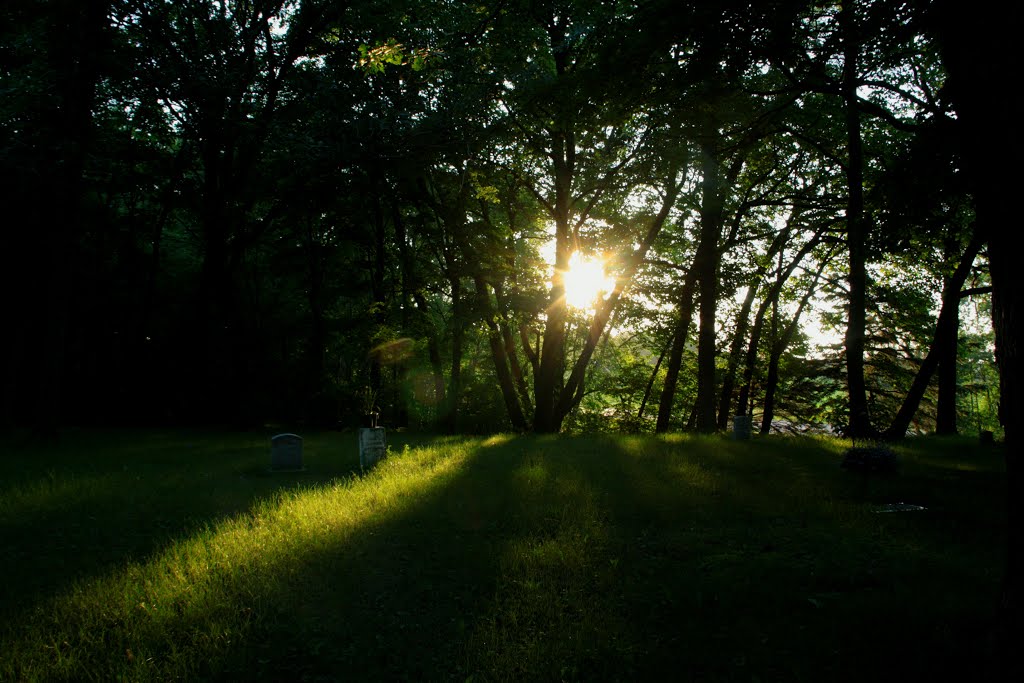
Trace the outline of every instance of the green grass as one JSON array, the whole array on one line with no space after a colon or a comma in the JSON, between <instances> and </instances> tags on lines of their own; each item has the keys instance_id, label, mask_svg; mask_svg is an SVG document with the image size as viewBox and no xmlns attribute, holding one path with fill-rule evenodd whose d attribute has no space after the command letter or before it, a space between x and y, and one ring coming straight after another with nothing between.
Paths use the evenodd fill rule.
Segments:
<instances>
[{"instance_id":1,"label":"green grass","mask_svg":"<svg viewBox=\"0 0 1024 683\"><path fill-rule=\"evenodd\" d=\"M123 432L68 434L58 447L6 445L0 453L0 680L613 680L789 681L977 678L990 664L989 624L1002 576L1004 497L1001 452L964 440L915 439L900 448L900 473L888 478L864 478L838 468L843 445L835 441L770 437L743 443L714 438L586 437L392 438L393 456L365 476L358 475L354 434L312 434L305 439L305 473L271 473L265 435ZM923 512L878 513L879 506L899 502L923 505Z\"/></svg>"}]
</instances>

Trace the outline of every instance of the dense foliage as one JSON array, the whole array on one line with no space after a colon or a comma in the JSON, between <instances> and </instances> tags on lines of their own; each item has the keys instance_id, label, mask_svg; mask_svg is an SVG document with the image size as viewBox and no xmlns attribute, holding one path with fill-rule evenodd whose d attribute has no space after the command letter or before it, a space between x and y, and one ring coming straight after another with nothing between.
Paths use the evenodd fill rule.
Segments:
<instances>
[{"instance_id":1,"label":"dense foliage","mask_svg":"<svg viewBox=\"0 0 1024 683\"><path fill-rule=\"evenodd\" d=\"M8 304L0 417L10 423L50 428L60 423L171 422L351 424L378 408L387 424L459 431L595 429L715 431L737 414L750 414L762 430L815 425L866 433L997 428L986 248L978 230L931 3L860 0L835 3L499 0L470 3L388 1L121 0L98 3L30 1L5 7L0 38L0 163L9 225L2 236ZM606 273L605 291L579 302L572 278L594 259ZM819 326L837 342L820 344Z\"/></svg>"}]
</instances>

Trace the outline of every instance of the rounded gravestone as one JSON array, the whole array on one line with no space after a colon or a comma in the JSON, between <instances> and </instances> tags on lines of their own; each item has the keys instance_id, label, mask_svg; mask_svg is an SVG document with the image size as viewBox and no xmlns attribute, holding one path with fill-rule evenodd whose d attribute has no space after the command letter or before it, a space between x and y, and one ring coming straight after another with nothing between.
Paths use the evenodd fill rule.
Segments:
<instances>
[{"instance_id":1,"label":"rounded gravestone","mask_svg":"<svg viewBox=\"0 0 1024 683\"><path fill-rule=\"evenodd\" d=\"M278 471L295 471L303 469L302 446L302 437L291 433L283 433L271 437L271 469Z\"/></svg>"}]
</instances>

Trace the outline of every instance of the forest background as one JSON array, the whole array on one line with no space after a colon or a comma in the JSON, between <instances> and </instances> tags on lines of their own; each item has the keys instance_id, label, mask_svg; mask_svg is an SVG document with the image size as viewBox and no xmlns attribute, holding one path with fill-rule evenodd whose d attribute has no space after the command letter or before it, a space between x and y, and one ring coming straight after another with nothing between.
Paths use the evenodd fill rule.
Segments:
<instances>
[{"instance_id":1,"label":"forest background","mask_svg":"<svg viewBox=\"0 0 1024 683\"><path fill-rule=\"evenodd\" d=\"M5 10L1 163L10 221L5 237L9 329L0 415L7 424L171 423L352 425L378 409L389 426L459 431L537 430L715 431L737 414L751 414L762 429L798 424L860 434L999 429L986 237L978 224L940 42L941 26L932 3L388 2L198 2L20 3Z\"/></svg>"}]
</instances>

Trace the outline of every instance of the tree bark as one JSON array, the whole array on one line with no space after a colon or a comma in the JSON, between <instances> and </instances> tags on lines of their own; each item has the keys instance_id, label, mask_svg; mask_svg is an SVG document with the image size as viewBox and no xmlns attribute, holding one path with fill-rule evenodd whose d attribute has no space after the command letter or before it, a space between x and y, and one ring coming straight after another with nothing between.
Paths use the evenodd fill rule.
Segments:
<instances>
[{"instance_id":1,"label":"tree bark","mask_svg":"<svg viewBox=\"0 0 1024 683\"><path fill-rule=\"evenodd\" d=\"M495 296L500 307L499 324L504 343L505 351L517 392L523 409L526 414L532 414L533 410L532 401L524 372L518 357L516 341L508 316L509 307L508 302L504 295L503 286L499 283L494 286Z\"/></svg>"},{"instance_id":2,"label":"tree bark","mask_svg":"<svg viewBox=\"0 0 1024 683\"><path fill-rule=\"evenodd\" d=\"M744 361L743 379L740 385L735 414L740 415L746 415L750 404L750 397L753 381L753 373L756 365L758 348L760 343L765 318L768 308L778 295L779 291L776 287L772 287L760 304L753 323L749 342Z\"/></svg>"},{"instance_id":3,"label":"tree bark","mask_svg":"<svg viewBox=\"0 0 1024 683\"><path fill-rule=\"evenodd\" d=\"M905 436L915 413L944 352L949 354L948 344L951 336L953 341L952 360L955 369L956 340L959 318L960 291L969 274L974 261L983 244L983 240L976 230L973 236L943 293L943 299L930 348L916 375L900 408L890 424L882 433L884 438L895 439Z\"/></svg>"},{"instance_id":4,"label":"tree bark","mask_svg":"<svg viewBox=\"0 0 1024 683\"><path fill-rule=\"evenodd\" d=\"M696 407L697 413L696 430L701 433L713 433L717 426L715 408L716 319L718 296L718 268L720 259L719 242L723 217L723 193L721 171L717 155L709 146L702 149L702 203L700 213L700 242L694 263L700 297L698 342L697 347L697 390Z\"/></svg>"},{"instance_id":5,"label":"tree bark","mask_svg":"<svg viewBox=\"0 0 1024 683\"><path fill-rule=\"evenodd\" d=\"M552 135L555 197L552 215L555 225L555 261L544 329L543 344L539 352L539 362L535 376L535 399L534 430L539 433L557 433L560 429L564 415L558 415L558 401L564 380L565 346L567 307L565 298L564 275L568 270L572 251L570 225L570 205L575 156L575 136L570 132L558 132Z\"/></svg>"},{"instance_id":6,"label":"tree bark","mask_svg":"<svg viewBox=\"0 0 1024 683\"><path fill-rule=\"evenodd\" d=\"M760 284L771 262L788 240L788 227L775 237L756 272L749 282L748 290L736 319L735 331L730 346L727 367L723 378L718 411L718 429L726 430L728 426L734 391L735 377L741 356L743 343L749 324L749 316Z\"/></svg>"},{"instance_id":7,"label":"tree bark","mask_svg":"<svg viewBox=\"0 0 1024 683\"><path fill-rule=\"evenodd\" d=\"M875 433L870 421L864 369L865 333L866 328L867 248L867 229L864 216L863 171L864 159L857 91L858 81L859 40L854 0L843 0L838 18L843 50L842 80L841 85L845 116L847 155L846 175L848 198L846 217L847 222L848 272L849 296L845 343L849 408L848 436L855 438L871 437Z\"/></svg>"},{"instance_id":8,"label":"tree bark","mask_svg":"<svg viewBox=\"0 0 1024 683\"><path fill-rule=\"evenodd\" d=\"M665 378L659 400L659 406L655 433L665 433L669 427L683 355L689 335L689 328L692 322L696 284L696 270L692 267L686 274L681 291L679 304L677 308L678 313L677 322L673 337Z\"/></svg>"},{"instance_id":9,"label":"tree bark","mask_svg":"<svg viewBox=\"0 0 1024 683\"><path fill-rule=\"evenodd\" d=\"M517 354L515 340L514 336L510 327L504 319L500 323L501 332L504 341L505 353L508 358L513 379L524 411L530 413L533 409L532 402L524 373Z\"/></svg>"},{"instance_id":10,"label":"tree bark","mask_svg":"<svg viewBox=\"0 0 1024 683\"><path fill-rule=\"evenodd\" d=\"M817 284L828 262L826 258L821 264L813 279L812 283L801 299L793 318L779 338L773 343L770 355L765 387L764 406L760 434L769 434L774 416L775 398L779 377L779 367L781 356L790 343L798 328L800 318L810 300L817 288Z\"/></svg>"},{"instance_id":11,"label":"tree bark","mask_svg":"<svg viewBox=\"0 0 1024 683\"><path fill-rule=\"evenodd\" d=\"M669 344L663 348L656 361L654 368L646 385L644 394L640 405L638 409L637 416L638 421L642 420L643 416L653 388L654 383L663 361L674 341L674 336L669 342Z\"/></svg>"},{"instance_id":12,"label":"tree bark","mask_svg":"<svg viewBox=\"0 0 1024 683\"><path fill-rule=\"evenodd\" d=\"M936 351L939 356L937 366L938 394L936 408L936 421L935 432L939 435L954 435L958 434L957 417L957 404L958 382L957 371L959 332L959 306L949 313L952 321L940 339L936 339Z\"/></svg>"},{"instance_id":13,"label":"tree bark","mask_svg":"<svg viewBox=\"0 0 1024 683\"><path fill-rule=\"evenodd\" d=\"M1018 241L1020 220L1017 180L998 160L1021 158L1021 136L1013 133L1019 126L1022 110L1019 92L1006 90L1007 74L1019 73L1021 58L1016 24L962 3L943 0L937 4L937 25L943 62L948 75L946 88L956 110L958 127L964 143L967 170L975 200L977 227L988 236L996 355L1000 376L999 418L1004 428L1008 497L1006 570L999 610L1000 623L997 644L1002 676L1007 680L1017 680L1024 676L1024 660L1019 655L1019 634L1024 632L1024 485L1021 440L1024 423L1024 364L1021 359L1020 339L1024 333L1024 280L1019 275Z\"/></svg>"},{"instance_id":14,"label":"tree bark","mask_svg":"<svg viewBox=\"0 0 1024 683\"><path fill-rule=\"evenodd\" d=\"M515 431L524 432L527 428L527 422L517 395L507 353L505 340L497 320L497 315L491 303L486 282L481 275L475 274L474 281L477 305L488 329L488 340L499 386L511 424Z\"/></svg>"},{"instance_id":15,"label":"tree bark","mask_svg":"<svg viewBox=\"0 0 1024 683\"><path fill-rule=\"evenodd\" d=\"M936 435L954 435L958 433L957 420L957 372L959 329L959 299L963 298L962 288L957 294L958 301L950 312L953 321L940 338L936 338L937 350L939 357L937 368L938 386L938 394L936 410ZM943 281L943 300L944 304L950 289L954 286L952 276L944 276ZM947 245L946 254L951 259L953 249L959 246L952 238Z\"/></svg>"},{"instance_id":16,"label":"tree bark","mask_svg":"<svg viewBox=\"0 0 1024 683\"><path fill-rule=\"evenodd\" d=\"M755 321L751 328L751 336L744 363L744 372L737 402L736 414L743 415L747 413L752 384L754 368L756 364L758 347L760 343L764 320L768 308L778 297L784 284L799 264L814 247L821 241L822 232L814 235L796 254L766 293L755 316Z\"/></svg>"}]
</instances>

